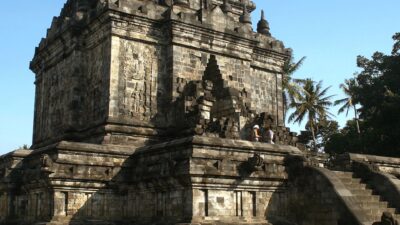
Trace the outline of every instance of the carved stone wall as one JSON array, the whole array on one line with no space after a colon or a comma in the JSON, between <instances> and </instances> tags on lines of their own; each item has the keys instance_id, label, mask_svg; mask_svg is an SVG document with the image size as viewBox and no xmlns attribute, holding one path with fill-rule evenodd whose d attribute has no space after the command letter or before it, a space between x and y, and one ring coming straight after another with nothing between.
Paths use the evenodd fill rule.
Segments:
<instances>
[{"instance_id":1,"label":"carved stone wall","mask_svg":"<svg viewBox=\"0 0 400 225\"><path fill-rule=\"evenodd\" d=\"M254 32L251 25L250 12L256 8L252 1L227 0L165 0L161 1L125 0L67 0L60 16L55 17L45 37L36 49L30 68L36 75L36 91L33 151L18 150L0 158L0 224L27 224L42 223L50 225L61 224L201 224L206 222L236 224L268 224L266 214L274 192L284 190L287 174L283 159L291 154L301 154L295 147L246 142L238 139L247 139L246 134L262 113L270 115L277 127L282 125L281 73L283 65L292 52L269 34L266 21L261 20L259 32Z\"/></svg>"},{"instance_id":2,"label":"carved stone wall","mask_svg":"<svg viewBox=\"0 0 400 225\"><path fill-rule=\"evenodd\" d=\"M118 61L119 61L118 86L112 86L111 92L116 92L118 104L117 107L111 107L111 116L121 117L143 121L149 121L155 117L157 113L157 93L161 92L159 85L158 79L164 75L165 75L165 59L163 59L163 53L160 46L148 45L131 41L120 39Z\"/></svg>"},{"instance_id":3,"label":"carved stone wall","mask_svg":"<svg viewBox=\"0 0 400 225\"><path fill-rule=\"evenodd\" d=\"M173 96L179 97L182 87L182 83L186 83L192 80L204 80L203 76L208 76L206 75L211 58L215 57L214 68L209 68L216 71L210 76L221 76L221 85L214 87L217 93L222 93L224 88L231 88L241 92L245 93L249 100L247 103L248 108L252 110L257 114L265 112L274 116L274 120L279 122L275 125L283 126L283 115L282 98L280 93L282 93L281 83L282 83L281 75L274 73L268 72L264 70L252 68L250 62L246 60L242 60L234 58L211 54L207 52L197 51L180 47L174 47L174 80L173 88L174 92ZM223 111L223 105L215 106ZM232 94L227 92L226 97Z\"/></svg>"},{"instance_id":4,"label":"carved stone wall","mask_svg":"<svg viewBox=\"0 0 400 225\"><path fill-rule=\"evenodd\" d=\"M56 43L50 48L54 55L47 56L43 56L43 67L36 76L36 90L35 109L34 130L33 145L44 145L65 138L66 134L80 131L91 128L102 123L106 120L108 104L107 97L109 95L107 91L109 84L109 72L110 48L109 49L110 41L106 39L99 42L100 34L96 33L85 41L85 47L79 47L79 49L62 49L62 43ZM81 45L84 43L74 43Z\"/></svg>"},{"instance_id":5,"label":"carved stone wall","mask_svg":"<svg viewBox=\"0 0 400 225\"><path fill-rule=\"evenodd\" d=\"M257 26L257 33L252 30L250 14L256 7L251 0L67 0L59 16L54 18L46 36L36 49L30 68L36 73L35 119L32 150L18 150L0 157L0 224L9 225L45 224L50 225L85 224L97 225L112 224L208 225L239 224L257 225L292 224L288 220L302 224L369 224L353 222L361 219L355 199L336 176L328 170L317 168L318 159L306 160L305 153L294 147L298 139L284 126L282 92L282 67L292 52L270 34L268 23L263 15ZM349 157L374 162L382 170L399 176L400 160L367 156L353 155ZM255 124L260 126L261 142L268 142L266 129L271 127L275 134L274 144L247 141ZM392 184L392 196L398 196L393 175L389 180Z\"/></svg>"},{"instance_id":6,"label":"carved stone wall","mask_svg":"<svg viewBox=\"0 0 400 225\"><path fill-rule=\"evenodd\" d=\"M105 222L121 224L152 224L156 222L160 224L199 223L206 221L219 221L232 224L246 222L257 224L268 224L265 217L274 192L284 190L287 173L284 159L290 154L300 154L296 148L288 146L275 147L265 144L248 145L249 142L215 138L191 137L139 148L107 145L101 145L66 142L40 149L40 152L19 150L2 157L0 166L14 172L5 174L0 183L0 224L33 224L39 222L69 224L73 223L100 224ZM248 160L256 154L261 160L254 168Z\"/></svg>"},{"instance_id":7,"label":"carved stone wall","mask_svg":"<svg viewBox=\"0 0 400 225\"><path fill-rule=\"evenodd\" d=\"M54 20L46 38L41 41L30 67L37 75L37 85L35 111L34 148L41 147L64 139L97 143L132 144L158 141L168 130L179 122L172 115L177 113L171 107L181 95L182 84L202 80L211 57L215 57L216 65L221 77L222 87L246 94L248 99L246 106L257 114L265 112L275 117L278 125L283 126L283 111L281 93L281 72L284 61L289 57L290 52L281 42L266 34L253 32L249 21L250 13L256 7L250 0L244 5L239 1L177 1L173 7L169 1L156 2L152 1L87 1L69 0L65 6L60 16ZM241 114L243 120L252 120ZM213 107L219 109L220 101Z\"/></svg>"}]
</instances>

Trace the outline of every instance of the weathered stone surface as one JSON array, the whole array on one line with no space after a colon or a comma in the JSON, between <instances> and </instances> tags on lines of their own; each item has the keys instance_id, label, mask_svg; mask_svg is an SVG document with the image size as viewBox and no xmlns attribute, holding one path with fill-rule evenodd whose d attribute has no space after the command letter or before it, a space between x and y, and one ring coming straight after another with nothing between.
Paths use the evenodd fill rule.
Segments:
<instances>
[{"instance_id":1,"label":"weathered stone surface","mask_svg":"<svg viewBox=\"0 0 400 225\"><path fill-rule=\"evenodd\" d=\"M275 190L282 190L287 176L283 160L290 154L302 154L296 148L288 146L276 146L265 144L195 136L138 148L125 146L87 144L71 142L63 142L33 151L19 151L2 157L6 161L18 161L20 170L14 169L15 174L9 174L5 176L10 182L1 181L1 215L8 215L0 220L32 223L40 221L57 221L61 223L85 221L91 218L101 221L117 221L128 224L137 224L129 221L136 221L142 223L163 222L163 224L172 224L184 222L199 223L206 221L223 221L230 223L252 222L257 224L266 223L265 214L270 199ZM260 169L256 171L245 170L248 160L256 154L264 160L257 162Z\"/></svg>"},{"instance_id":2,"label":"weathered stone surface","mask_svg":"<svg viewBox=\"0 0 400 225\"><path fill-rule=\"evenodd\" d=\"M42 40L31 63L31 68L36 74L36 97L33 147L37 148L64 140L82 141L91 143L140 144L149 141L157 141L160 134L170 133L171 127L193 129L196 134L207 133L207 123L218 121L224 125L219 135L230 138L240 138L239 134L248 128L238 121L252 123L251 116L265 112L272 116L277 126L283 126L283 110L281 90L282 66L284 62L290 55L290 50L284 48L282 43L270 36L256 33L249 29L243 29L246 25L239 20L256 6L249 0L244 6L238 1L189 1L189 4L178 2L172 7L152 1L127 0L113 1L87 1L68 0L60 16L55 18L46 38ZM190 89L194 82L212 82L214 86L211 93L204 97L212 100L202 103L198 102L203 95L200 88L195 96L191 96ZM200 122L182 120L182 114L187 114L190 109L194 115L200 109ZM227 4L230 12L225 12ZM194 120L190 114L188 120Z\"/></svg>"},{"instance_id":3,"label":"weathered stone surface","mask_svg":"<svg viewBox=\"0 0 400 225\"><path fill-rule=\"evenodd\" d=\"M37 47L31 65L36 81L34 132L32 150L18 150L0 157L0 224L46 224L50 225L87 224L101 225L112 224L252 225L307 224L311 225L332 224L370 224L365 211L355 203L355 194L343 184L345 180L326 169L316 168L325 164L326 156L306 154L295 147L297 143L296 135L284 126L282 91L282 67L292 52L272 36L263 14L256 33L252 30L250 16L255 7L252 1L230 0L68 0L59 16L54 18L46 36ZM400 159L391 160L370 156L352 155L353 159L369 160L383 172L399 173ZM389 189L392 196L399 197L398 178L373 173L390 184L390 188L375 188L382 193ZM255 124L260 126L260 142L250 142L250 132ZM275 132L274 145L266 143L268 127ZM346 159L341 169L359 171ZM370 193L358 190L364 197L376 200Z\"/></svg>"}]
</instances>

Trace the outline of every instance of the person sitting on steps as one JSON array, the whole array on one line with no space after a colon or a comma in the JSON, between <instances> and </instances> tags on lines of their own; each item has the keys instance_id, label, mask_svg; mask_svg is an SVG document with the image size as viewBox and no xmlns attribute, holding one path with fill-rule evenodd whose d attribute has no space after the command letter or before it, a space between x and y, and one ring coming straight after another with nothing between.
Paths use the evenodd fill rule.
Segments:
<instances>
[{"instance_id":1,"label":"person sitting on steps","mask_svg":"<svg viewBox=\"0 0 400 225\"><path fill-rule=\"evenodd\" d=\"M254 125L251 133L251 141L259 142L261 137L260 134L260 129L259 125Z\"/></svg>"}]
</instances>

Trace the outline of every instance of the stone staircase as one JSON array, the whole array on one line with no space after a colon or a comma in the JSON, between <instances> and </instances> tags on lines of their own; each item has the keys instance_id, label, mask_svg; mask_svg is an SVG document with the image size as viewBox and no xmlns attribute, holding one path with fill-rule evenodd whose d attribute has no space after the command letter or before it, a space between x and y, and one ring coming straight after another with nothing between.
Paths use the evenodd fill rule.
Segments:
<instances>
[{"instance_id":1,"label":"stone staircase","mask_svg":"<svg viewBox=\"0 0 400 225\"><path fill-rule=\"evenodd\" d=\"M62 219L57 221L47 222L38 222L33 225L67 225L65 224L72 225L117 225L115 224L121 225L130 224L128 223L119 223L109 222L97 220L93 220L77 221L71 221L71 217L67 217L66 219Z\"/></svg>"},{"instance_id":2,"label":"stone staircase","mask_svg":"<svg viewBox=\"0 0 400 225\"><path fill-rule=\"evenodd\" d=\"M346 188L355 196L356 202L363 210L364 213L369 217L371 224L372 224L381 220L382 213L386 211L392 213L397 220L400 221L400 214L396 214L396 209L390 207L388 202L383 200L381 196L377 194L370 188L368 184L363 182L360 178L355 177L353 172L334 171Z\"/></svg>"}]
</instances>

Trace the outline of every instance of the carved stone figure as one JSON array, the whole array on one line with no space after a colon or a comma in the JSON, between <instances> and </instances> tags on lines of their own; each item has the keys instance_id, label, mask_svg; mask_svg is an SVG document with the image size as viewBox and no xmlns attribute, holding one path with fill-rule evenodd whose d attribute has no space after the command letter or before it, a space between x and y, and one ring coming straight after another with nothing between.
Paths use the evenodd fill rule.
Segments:
<instances>
[{"instance_id":1,"label":"carved stone figure","mask_svg":"<svg viewBox=\"0 0 400 225\"><path fill-rule=\"evenodd\" d=\"M394 218L393 214L389 212L383 212L381 218L381 220L380 225L399 225L398 221Z\"/></svg>"},{"instance_id":2,"label":"carved stone figure","mask_svg":"<svg viewBox=\"0 0 400 225\"><path fill-rule=\"evenodd\" d=\"M45 154L43 154L43 156L42 154L40 158L41 166L41 171L44 172L51 172L52 167L53 165L53 161L49 155Z\"/></svg>"},{"instance_id":3,"label":"carved stone figure","mask_svg":"<svg viewBox=\"0 0 400 225\"><path fill-rule=\"evenodd\" d=\"M254 154L253 157L250 157L247 162L248 162L248 163L250 170L260 170L264 163L264 161L262 157L258 154Z\"/></svg>"}]
</instances>

